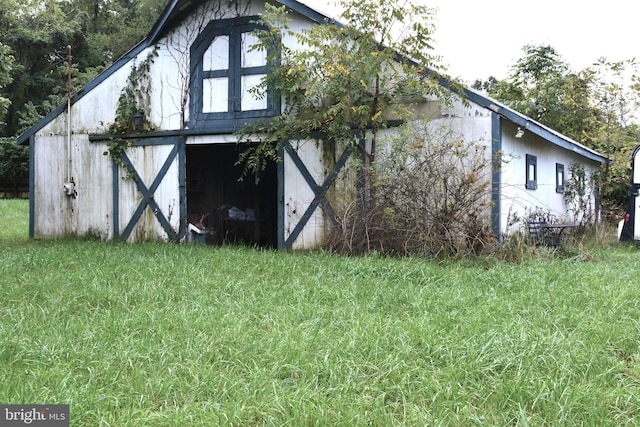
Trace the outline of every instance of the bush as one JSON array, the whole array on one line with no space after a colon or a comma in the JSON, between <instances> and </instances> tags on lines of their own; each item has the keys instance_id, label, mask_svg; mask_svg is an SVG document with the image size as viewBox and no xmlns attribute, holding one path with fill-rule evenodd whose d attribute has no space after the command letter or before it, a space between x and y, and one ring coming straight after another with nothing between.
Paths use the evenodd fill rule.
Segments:
<instances>
[{"instance_id":1,"label":"bush","mask_svg":"<svg viewBox=\"0 0 640 427\"><path fill-rule=\"evenodd\" d=\"M26 191L29 183L29 157L28 148L17 144L14 139L0 139L0 190L7 192L18 194L22 191Z\"/></svg>"},{"instance_id":2,"label":"bush","mask_svg":"<svg viewBox=\"0 0 640 427\"><path fill-rule=\"evenodd\" d=\"M371 194L361 194L356 200L337 211L339 225L327 238L330 248L341 253L354 254L374 251L386 254L416 254L432 256L446 255L461 256L484 251L495 242L490 226L490 169L485 145L475 141L468 141L449 126L437 126L429 122L417 122L404 126L390 139L383 150L379 153L371 170L361 170L362 174L369 174L371 184Z\"/></svg>"}]
</instances>

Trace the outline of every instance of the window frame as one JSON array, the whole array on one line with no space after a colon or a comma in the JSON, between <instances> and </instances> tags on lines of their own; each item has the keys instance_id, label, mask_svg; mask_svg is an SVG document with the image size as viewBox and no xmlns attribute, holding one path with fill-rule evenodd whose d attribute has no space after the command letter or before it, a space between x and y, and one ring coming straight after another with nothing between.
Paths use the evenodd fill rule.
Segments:
<instances>
[{"instance_id":1,"label":"window frame","mask_svg":"<svg viewBox=\"0 0 640 427\"><path fill-rule=\"evenodd\" d=\"M529 154L526 154L525 182L526 189L531 190L535 190L538 188L537 181L538 174L537 171L537 156ZM531 179L531 168L533 168L533 179Z\"/></svg>"},{"instance_id":2,"label":"window frame","mask_svg":"<svg viewBox=\"0 0 640 427\"><path fill-rule=\"evenodd\" d=\"M564 164L558 163L556 163L556 193L564 193L565 189L565 184L566 180L565 169Z\"/></svg>"},{"instance_id":3,"label":"window frame","mask_svg":"<svg viewBox=\"0 0 640 427\"><path fill-rule=\"evenodd\" d=\"M256 23L258 16L248 16L235 18L211 21L200 34L191 46L189 102L189 127L193 129L226 124L231 128L237 128L233 123L237 120L248 120L272 116L279 114L280 106L272 92L268 90L266 94L266 108L253 110L242 110L242 87L243 77L268 74L269 70L268 63L263 66L242 67L242 35L265 27ZM227 110L218 112L204 112L204 80L213 78L227 78ZM203 58L214 39L220 36L228 36L228 69L204 71ZM272 52L266 52L267 58Z\"/></svg>"}]
</instances>

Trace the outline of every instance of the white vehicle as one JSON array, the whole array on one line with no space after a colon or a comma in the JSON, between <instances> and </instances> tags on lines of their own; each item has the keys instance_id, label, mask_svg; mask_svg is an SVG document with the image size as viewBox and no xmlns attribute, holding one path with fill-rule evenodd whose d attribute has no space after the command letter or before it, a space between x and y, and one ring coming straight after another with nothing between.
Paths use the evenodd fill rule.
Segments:
<instances>
[{"instance_id":1,"label":"white vehicle","mask_svg":"<svg viewBox=\"0 0 640 427\"><path fill-rule=\"evenodd\" d=\"M621 220L618 226L618 237L620 241L640 241L640 215L636 215L640 212L640 146L635 149L635 150L632 156L632 166L631 189L631 193L628 206L627 211L623 220Z\"/></svg>"}]
</instances>

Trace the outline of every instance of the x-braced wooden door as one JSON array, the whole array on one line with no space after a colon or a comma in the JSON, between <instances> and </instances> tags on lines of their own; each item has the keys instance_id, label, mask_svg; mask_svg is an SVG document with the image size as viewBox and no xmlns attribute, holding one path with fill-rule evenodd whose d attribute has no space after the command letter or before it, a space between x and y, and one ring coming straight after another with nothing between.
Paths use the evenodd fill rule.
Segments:
<instances>
[{"instance_id":1,"label":"x-braced wooden door","mask_svg":"<svg viewBox=\"0 0 640 427\"><path fill-rule=\"evenodd\" d=\"M114 161L113 174L113 216L114 240L132 240L167 239L171 241L180 241L186 234L186 193L185 138L180 136L150 138L134 139L130 140L130 146L123 154L120 163Z\"/></svg>"},{"instance_id":2,"label":"x-braced wooden door","mask_svg":"<svg viewBox=\"0 0 640 427\"><path fill-rule=\"evenodd\" d=\"M280 156L282 160L279 167L279 186L278 190L279 196L278 225L278 249L290 250L309 224L312 217L318 208L322 209L325 221L330 221L332 226L339 227L335 211L327 197L327 193L350 158L356 151L355 147L351 145L346 146L328 174L323 179L319 184L297 151L290 143L286 143L281 151ZM295 166L296 170L302 177L304 182L310 191L312 200L304 208L299 218L295 224L289 224L291 228L284 226L287 221L286 216L285 198L289 198L286 187L286 182L290 181L290 177L286 177L284 171L285 154ZM365 143L361 141L361 146Z\"/></svg>"}]
</instances>

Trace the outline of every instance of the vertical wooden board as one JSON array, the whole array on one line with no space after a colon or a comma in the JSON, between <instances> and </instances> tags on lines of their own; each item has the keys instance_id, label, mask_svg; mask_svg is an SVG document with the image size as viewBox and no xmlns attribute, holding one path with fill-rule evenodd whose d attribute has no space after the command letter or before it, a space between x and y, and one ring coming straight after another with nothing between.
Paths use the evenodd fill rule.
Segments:
<instances>
[{"instance_id":1,"label":"vertical wooden board","mask_svg":"<svg viewBox=\"0 0 640 427\"><path fill-rule=\"evenodd\" d=\"M138 206L142 200L142 196L138 190L134 181L129 173L123 166L119 166L118 171L118 180L117 191L119 226L118 235L121 236L131 220ZM137 159L142 156L143 147L130 147L126 152L127 156L136 168L143 163ZM134 242L139 227L137 223L128 240Z\"/></svg>"},{"instance_id":2,"label":"vertical wooden board","mask_svg":"<svg viewBox=\"0 0 640 427\"><path fill-rule=\"evenodd\" d=\"M502 183L501 183L503 224L513 224L516 229L519 225L518 220L524 220L533 210L547 210L555 215L563 215L566 211L561 197L551 196L551 190L555 195L555 164L558 154L550 146L537 136L527 133L519 138L514 137L518 129L508 122L503 127L503 149L505 162L502 166ZM527 169L526 158L527 154L536 156L537 170L537 186L535 190L526 188ZM549 165L553 158L554 171L548 174ZM550 184L553 178L553 189ZM510 232L515 230L504 230Z\"/></svg>"},{"instance_id":3,"label":"vertical wooden board","mask_svg":"<svg viewBox=\"0 0 640 427\"><path fill-rule=\"evenodd\" d=\"M285 189L284 207L285 211L285 241L289 237L316 196L313 191L289 156L285 155L284 163ZM322 156L320 146L314 141L301 141L291 143L294 149L314 179L318 186L322 185L324 178L324 168L321 160ZM324 236L324 220L321 208L317 208L292 246L292 249L305 249L312 248L321 243Z\"/></svg>"},{"instance_id":4,"label":"vertical wooden board","mask_svg":"<svg viewBox=\"0 0 640 427\"><path fill-rule=\"evenodd\" d=\"M180 205L179 182L179 171L178 156L176 155L173 159L160 184L154 193L154 199L164 216L168 221L172 229L177 233L180 225ZM147 147L148 163L153 165L146 173L145 179L150 187L172 152L175 145L171 144L158 146ZM154 238L167 239L167 234L155 215L149 209L149 220L151 221Z\"/></svg>"},{"instance_id":5,"label":"vertical wooden board","mask_svg":"<svg viewBox=\"0 0 640 427\"><path fill-rule=\"evenodd\" d=\"M177 64L178 60L188 61L188 48L186 52L172 50L166 46L161 45L156 58L152 67L152 84L150 96L151 104L149 120L153 128L163 130L182 129L182 120L187 118L188 98L183 99L182 93L188 90L188 75L186 66Z\"/></svg>"},{"instance_id":6,"label":"vertical wooden board","mask_svg":"<svg viewBox=\"0 0 640 427\"><path fill-rule=\"evenodd\" d=\"M33 194L31 194L35 206L34 219L34 238L61 236L68 232L66 228L67 217L67 201L63 191L65 155L65 138L61 136L38 136L34 145L34 155L35 165Z\"/></svg>"},{"instance_id":7,"label":"vertical wooden board","mask_svg":"<svg viewBox=\"0 0 640 427\"><path fill-rule=\"evenodd\" d=\"M71 170L77 192L77 196L73 201L75 208L73 212L76 232L80 235L90 234L106 239L113 237L113 197L112 162L110 156L102 154L108 149L105 143L89 143L87 134L80 134L73 137Z\"/></svg>"},{"instance_id":8,"label":"vertical wooden board","mask_svg":"<svg viewBox=\"0 0 640 427\"><path fill-rule=\"evenodd\" d=\"M327 196L328 201L334 209L337 216L341 217L349 206L355 201L357 196L358 174L358 169L357 160L359 155L358 148L352 147L352 151L349 158L342 169L338 173L332 186L328 189ZM325 176L331 173L340 157L347 148L346 144L339 144L331 153L325 150L324 157L324 166Z\"/></svg>"},{"instance_id":9,"label":"vertical wooden board","mask_svg":"<svg viewBox=\"0 0 640 427\"><path fill-rule=\"evenodd\" d=\"M503 151L508 162L502 165L502 204L501 209L504 227L513 218L523 219L532 211L537 208L541 210L550 212L560 220L567 221L576 221L580 219L572 216L563 193L556 192L556 163L564 164L565 168L565 182L570 178L569 167L574 163L583 165L588 176L597 171L600 166L595 162L586 160L580 155L553 145L537 136L527 132L520 138L516 138L517 126L507 122L503 128ZM526 154L537 156L537 190L525 189L526 169ZM592 209L596 201L592 196L590 204ZM508 230L505 228L504 232L512 232L516 229Z\"/></svg>"}]
</instances>

